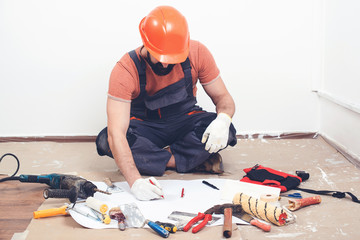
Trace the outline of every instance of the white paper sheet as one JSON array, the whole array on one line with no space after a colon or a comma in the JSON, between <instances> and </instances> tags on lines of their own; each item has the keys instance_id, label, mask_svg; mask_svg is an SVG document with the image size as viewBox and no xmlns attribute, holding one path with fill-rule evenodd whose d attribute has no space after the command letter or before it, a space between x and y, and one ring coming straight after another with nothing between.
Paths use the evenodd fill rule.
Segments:
<instances>
[{"instance_id":1,"label":"white paper sheet","mask_svg":"<svg viewBox=\"0 0 360 240\"><path fill-rule=\"evenodd\" d=\"M180 211L197 214L199 212L203 212L215 205L226 203L231 203L234 195L238 192L244 190L244 184L238 185L239 180L213 179L205 179L217 187L221 190L214 189L202 183L202 180L159 180L164 192L164 199L148 201L139 201L131 194L129 186L126 182L116 182L115 185L125 190L119 193L114 193L110 195L99 193L95 193L94 197L99 200L108 205L109 210L113 207L117 207L123 204L135 203L139 208L145 218L154 221L170 222L175 223L175 221L169 220L168 217L173 211ZM107 228L117 228L117 221L113 220L107 225L84 216L74 211L70 211L71 215L76 222L85 227L98 229ZM276 193L276 188L267 187L254 184L247 186L245 194L260 196L261 194ZM86 203L78 203L74 206L92 215L91 211L86 205ZM93 182L100 190L106 190L107 186L102 182ZM216 215L222 218L210 226L214 226L223 224L223 215ZM245 223L233 217L233 222ZM181 197L181 192L184 187L184 197Z\"/></svg>"}]
</instances>

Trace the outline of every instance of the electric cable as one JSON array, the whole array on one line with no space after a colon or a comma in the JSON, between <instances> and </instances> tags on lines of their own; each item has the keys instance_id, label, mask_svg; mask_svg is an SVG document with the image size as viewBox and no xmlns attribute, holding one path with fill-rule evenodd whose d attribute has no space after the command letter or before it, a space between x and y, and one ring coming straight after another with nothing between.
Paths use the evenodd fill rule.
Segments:
<instances>
[{"instance_id":1,"label":"electric cable","mask_svg":"<svg viewBox=\"0 0 360 240\"><path fill-rule=\"evenodd\" d=\"M21 179L19 177L15 177L15 176L17 173L20 167L20 162L17 157L14 154L8 153L4 154L0 159L0 164L2 160L2 159L7 156L12 156L17 162L17 167L14 173L9 177L7 177L0 179L0 182L2 182L10 180L17 180Z\"/></svg>"}]
</instances>

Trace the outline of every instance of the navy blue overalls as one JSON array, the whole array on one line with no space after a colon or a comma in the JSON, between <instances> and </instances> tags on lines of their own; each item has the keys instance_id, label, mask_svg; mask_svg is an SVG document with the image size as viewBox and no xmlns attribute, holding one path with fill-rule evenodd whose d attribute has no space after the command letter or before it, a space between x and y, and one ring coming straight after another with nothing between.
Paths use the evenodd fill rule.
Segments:
<instances>
[{"instance_id":1,"label":"navy blue overalls","mask_svg":"<svg viewBox=\"0 0 360 240\"><path fill-rule=\"evenodd\" d=\"M136 66L139 75L140 87L140 93L138 97L131 102L131 115L129 127L127 133L127 139L136 165L140 173L148 175L159 176L163 175L172 152L175 158L177 172L188 172L195 168L208 159L211 154L205 150L205 145L200 141L205 130L212 121L216 118L217 114L204 111L196 105L197 101L193 94L193 87L190 62L188 57L181 65L184 73L184 78L160 90L150 97L145 90L146 82L146 63L141 57L140 60L134 50L128 53ZM105 155L113 157L107 141L107 128L105 128L99 134L96 140L97 150L100 155ZM236 130L231 123L229 136L228 145L234 146L237 142L236 137ZM163 147L170 146L171 153Z\"/></svg>"}]
</instances>

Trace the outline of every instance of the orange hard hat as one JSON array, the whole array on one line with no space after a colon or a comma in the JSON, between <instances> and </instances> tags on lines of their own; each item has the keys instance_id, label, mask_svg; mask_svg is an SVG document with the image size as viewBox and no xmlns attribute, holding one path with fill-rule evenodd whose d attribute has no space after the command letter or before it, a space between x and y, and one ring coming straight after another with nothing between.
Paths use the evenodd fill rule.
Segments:
<instances>
[{"instance_id":1,"label":"orange hard hat","mask_svg":"<svg viewBox=\"0 0 360 240\"><path fill-rule=\"evenodd\" d=\"M153 10L145 17L141 21L139 25L139 29L144 46L150 53L154 57L160 62L163 63L174 64L184 62L189 54L189 50L190 36L186 19L181 13L174 8L169 6L159 6Z\"/></svg>"}]
</instances>

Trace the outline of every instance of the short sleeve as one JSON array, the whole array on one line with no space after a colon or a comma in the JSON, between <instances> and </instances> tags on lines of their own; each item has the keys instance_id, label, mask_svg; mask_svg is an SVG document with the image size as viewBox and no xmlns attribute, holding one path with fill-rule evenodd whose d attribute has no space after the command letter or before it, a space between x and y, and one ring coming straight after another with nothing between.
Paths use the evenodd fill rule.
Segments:
<instances>
[{"instance_id":1,"label":"short sleeve","mask_svg":"<svg viewBox=\"0 0 360 240\"><path fill-rule=\"evenodd\" d=\"M208 84L214 81L218 78L220 74L220 70L219 70L213 57L211 53L206 46L199 42L198 51L198 77L201 84L204 85Z\"/></svg>"},{"instance_id":2,"label":"short sleeve","mask_svg":"<svg viewBox=\"0 0 360 240\"><path fill-rule=\"evenodd\" d=\"M122 57L120 61L116 63L111 73L109 83L108 96L116 100L125 101L130 102L137 94L139 86L135 83L138 83L138 76L137 71L134 64L130 58L131 57L127 54Z\"/></svg>"}]
</instances>

